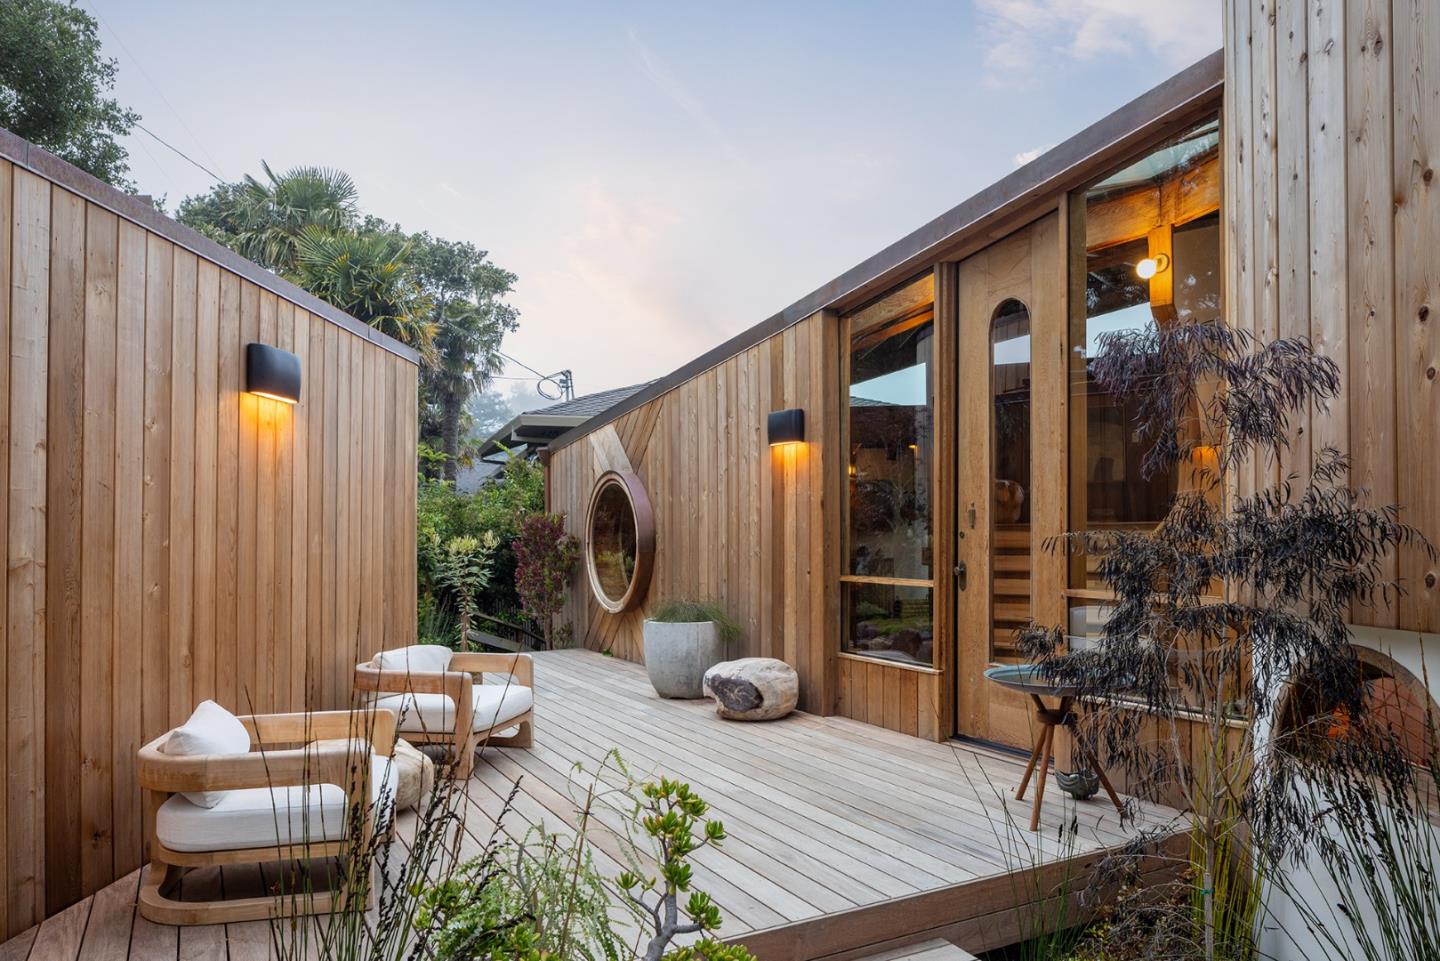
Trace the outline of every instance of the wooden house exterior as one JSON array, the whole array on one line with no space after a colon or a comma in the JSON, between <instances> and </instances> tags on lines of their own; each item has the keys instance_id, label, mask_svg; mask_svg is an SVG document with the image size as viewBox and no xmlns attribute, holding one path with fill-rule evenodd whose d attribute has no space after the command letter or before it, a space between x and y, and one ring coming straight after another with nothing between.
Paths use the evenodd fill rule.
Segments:
<instances>
[{"instance_id":1,"label":"wooden house exterior","mask_svg":"<svg viewBox=\"0 0 1440 961\"><path fill-rule=\"evenodd\" d=\"M1264 338L1305 334L1344 371L1342 398L1299 422L1289 470L1306 470L1314 451L1331 444L1352 454L1358 483L1440 543L1440 395L1435 380L1440 338L1432 312L1440 298L1440 189L1431 175L1440 153L1440 14L1429 0L1304 0L1291 4L1226 0L1225 47L781 311L552 443L548 458L550 504L589 548L586 514L593 486L606 471L632 472L648 494L654 522L654 574L642 604L613 614L578 575L566 614L583 646L643 661L642 622L659 601L681 598L715 599L745 628L734 654L782 657L799 671L802 707L936 740L958 735L1028 747L1027 705L982 680L985 668L1014 658L1012 628L1032 618L1082 637L1096 626L1106 596L1084 565L1043 550L1045 539L1072 529L1154 524L1185 475L1143 479L1128 413L1094 385L1085 362L1099 333L1145 322L1219 318ZM1357 627L1434 633L1440 618L1436 567L1417 550L1394 559L1407 592L1396 605L1355 610ZM767 415L794 407L804 411L804 443L768 445ZM1275 477L1272 463L1253 465L1246 486Z\"/></svg>"}]
</instances>

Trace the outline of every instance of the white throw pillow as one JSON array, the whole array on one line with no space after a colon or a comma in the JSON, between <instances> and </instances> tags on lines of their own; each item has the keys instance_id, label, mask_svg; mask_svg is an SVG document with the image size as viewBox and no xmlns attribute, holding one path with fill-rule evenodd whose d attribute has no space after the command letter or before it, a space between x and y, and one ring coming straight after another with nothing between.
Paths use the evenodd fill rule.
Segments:
<instances>
[{"instance_id":1,"label":"white throw pillow","mask_svg":"<svg viewBox=\"0 0 1440 961\"><path fill-rule=\"evenodd\" d=\"M250 734L236 716L212 700L206 700L199 705L185 723L173 731L164 745L164 753L175 756L225 755L248 754L250 749ZM213 808L225 797L225 791L203 791L199 792L185 792L184 796L193 804L206 808Z\"/></svg>"},{"instance_id":2,"label":"white throw pillow","mask_svg":"<svg viewBox=\"0 0 1440 961\"><path fill-rule=\"evenodd\" d=\"M380 670L413 673L442 673L448 670L452 652L449 648L442 645L422 644L381 652L375 658L376 665Z\"/></svg>"}]
</instances>

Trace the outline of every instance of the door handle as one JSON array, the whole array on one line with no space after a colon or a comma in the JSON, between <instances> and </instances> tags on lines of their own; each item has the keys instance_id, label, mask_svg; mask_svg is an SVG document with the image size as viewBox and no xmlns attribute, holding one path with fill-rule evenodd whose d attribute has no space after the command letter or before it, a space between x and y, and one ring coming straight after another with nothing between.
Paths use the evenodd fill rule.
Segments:
<instances>
[{"instance_id":1,"label":"door handle","mask_svg":"<svg viewBox=\"0 0 1440 961\"><path fill-rule=\"evenodd\" d=\"M962 561L955 565L954 570L954 574L959 590L964 591L967 586L967 565Z\"/></svg>"}]
</instances>

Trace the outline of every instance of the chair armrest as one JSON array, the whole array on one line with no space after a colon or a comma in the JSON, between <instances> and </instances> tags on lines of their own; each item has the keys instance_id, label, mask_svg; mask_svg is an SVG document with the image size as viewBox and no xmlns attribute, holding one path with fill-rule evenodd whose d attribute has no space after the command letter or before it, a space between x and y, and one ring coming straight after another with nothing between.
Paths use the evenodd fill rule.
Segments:
<instances>
[{"instance_id":1,"label":"chair armrest","mask_svg":"<svg viewBox=\"0 0 1440 961\"><path fill-rule=\"evenodd\" d=\"M476 652L457 652L452 655L450 665L452 670L470 673L507 673L512 675L517 683L527 687L533 687L533 660L531 655L520 653Z\"/></svg>"},{"instance_id":2,"label":"chair armrest","mask_svg":"<svg viewBox=\"0 0 1440 961\"><path fill-rule=\"evenodd\" d=\"M469 697L468 687L474 682L469 673L457 670L442 672L428 672L383 670L364 663L356 666L354 676L354 686L355 690L382 693L434 693L445 694L457 699L462 696Z\"/></svg>"},{"instance_id":3,"label":"chair armrest","mask_svg":"<svg viewBox=\"0 0 1440 961\"><path fill-rule=\"evenodd\" d=\"M386 754L392 749L395 735L395 713L386 709L367 708L356 711L299 712L280 714L240 716L239 720L250 733L252 748L270 744L293 743L342 738L356 738L371 742L375 753Z\"/></svg>"},{"instance_id":4,"label":"chair armrest","mask_svg":"<svg viewBox=\"0 0 1440 961\"><path fill-rule=\"evenodd\" d=\"M359 772L364 778L369 776L371 746L367 741L357 738L279 751L254 751L241 755L166 755L162 747L170 736L168 732L141 748L138 753L137 773L140 786L148 790L171 793L328 784L337 784L351 793L352 772Z\"/></svg>"},{"instance_id":5,"label":"chair armrest","mask_svg":"<svg viewBox=\"0 0 1440 961\"><path fill-rule=\"evenodd\" d=\"M354 688L359 691L405 694L432 693L444 694L451 698L456 712L455 733L469 732L473 714L473 702L472 695L474 680L470 674L463 671L425 672L382 670L367 664L360 664L355 667ZM392 713L391 740L393 746L395 723Z\"/></svg>"}]
</instances>

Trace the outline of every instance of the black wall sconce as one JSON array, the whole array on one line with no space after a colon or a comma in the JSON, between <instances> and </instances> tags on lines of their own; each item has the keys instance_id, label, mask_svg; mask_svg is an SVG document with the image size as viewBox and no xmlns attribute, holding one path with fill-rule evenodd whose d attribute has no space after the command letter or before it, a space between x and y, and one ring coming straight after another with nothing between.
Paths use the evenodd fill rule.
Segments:
<instances>
[{"instance_id":1,"label":"black wall sconce","mask_svg":"<svg viewBox=\"0 0 1440 961\"><path fill-rule=\"evenodd\" d=\"M289 404L296 404L300 398L301 382L301 366L297 355L266 344L252 343L246 345L246 391L261 396Z\"/></svg>"},{"instance_id":2,"label":"black wall sconce","mask_svg":"<svg viewBox=\"0 0 1440 961\"><path fill-rule=\"evenodd\" d=\"M796 408L772 412L768 414L767 423L768 442L772 446L804 442L804 410Z\"/></svg>"}]
</instances>

